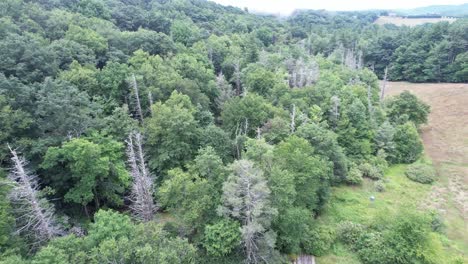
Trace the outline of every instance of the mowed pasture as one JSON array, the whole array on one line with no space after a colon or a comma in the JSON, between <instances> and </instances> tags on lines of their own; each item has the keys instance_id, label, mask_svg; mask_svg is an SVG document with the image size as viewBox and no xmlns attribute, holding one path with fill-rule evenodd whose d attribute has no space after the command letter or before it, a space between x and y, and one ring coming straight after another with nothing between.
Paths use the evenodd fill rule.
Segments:
<instances>
[{"instance_id":1,"label":"mowed pasture","mask_svg":"<svg viewBox=\"0 0 468 264\"><path fill-rule=\"evenodd\" d=\"M432 186L428 196L421 200L421 207L431 209L436 208L445 219L447 226L447 236L457 243L456 249L468 255L468 84L437 83L425 84L418 84L403 82L388 82L386 88L388 96L396 95L407 89L431 106L431 112L429 116L428 124L421 128L422 137L426 154L432 161L439 175L439 180Z\"/></svg>"},{"instance_id":2,"label":"mowed pasture","mask_svg":"<svg viewBox=\"0 0 468 264\"><path fill-rule=\"evenodd\" d=\"M435 23L439 22L446 21L450 23L456 21L456 18L443 17L441 18L409 18L399 17L385 16L381 16L373 23L380 25L389 24L393 24L399 26L415 26L424 24L429 23Z\"/></svg>"}]
</instances>

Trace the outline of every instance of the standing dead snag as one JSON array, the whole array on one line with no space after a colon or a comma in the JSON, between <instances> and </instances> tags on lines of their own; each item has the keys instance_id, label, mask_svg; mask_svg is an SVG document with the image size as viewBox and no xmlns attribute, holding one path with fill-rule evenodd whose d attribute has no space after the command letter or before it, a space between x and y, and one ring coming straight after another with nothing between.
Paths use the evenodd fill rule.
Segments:
<instances>
[{"instance_id":1,"label":"standing dead snag","mask_svg":"<svg viewBox=\"0 0 468 264\"><path fill-rule=\"evenodd\" d=\"M340 103L340 98L337 96L335 95L330 98L331 102L331 106L332 104L330 111L331 111L332 121L334 129L336 129L337 124L339 120L339 115L340 115L339 111Z\"/></svg>"},{"instance_id":2,"label":"standing dead snag","mask_svg":"<svg viewBox=\"0 0 468 264\"><path fill-rule=\"evenodd\" d=\"M292 111L290 114L291 119L290 128L290 132L292 135L295 131L295 127L296 125L295 123L296 113L296 109L295 104L293 104Z\"/></svg>"},{"instance_id":3,"label":"standing dead snag","mask_svg":"<svg viewBox=\"0 0 468 264\"><path fill-rule=\"evenodd\" d=\"M130 199L132 203L130 207L135 217L146 222L152 220L157 209L157 208L153 200L153 179L150 175L148 170L146 167L142 144L142 138L141 134L137 132L134 132L129 135L127 142L127 151L128 161L131 170L130 172L133 179L133 182Z\"/></svg>"},{"instance_id":4,"label":"standing dead snag","mask_svg":"<svg viewBox=\"0 0 468 264\"><path fill-rule=\"evenodd\" d=\"M151 92L148 92L149 108L149 110L152 117L153 113L152 106L154 103L153 99L152 94Z\"/></svg>"},{"instance_id":5,"label":"standing dead snag","mask_svg":"<svg viewBox=\"0 0 468 264\"><path fill-rule=\"evenodd\" d=\"M138 87L135 75L133 73L132 75L132 85L134 93L138 115L139 115L140 122L143 123L143 116L140 99Z\"/></svg>"},{"instance_id":6,"label":"standing dead snag","mask_svg":"<svg viewBox=\"0 0 468 264\"><path fill-rule=\"evenodd\" d=\"M385 92L387 80L388 68L387 66L385 69L384 76L382 84L381 89L380 101L382 102L385 96Z\"/></svg>"},{"instance_id":7,"label":"standing dead snag","mask_svg":"<svg viewBox=\"0 0 468 264\"><path fill-rule=\"evenodd\" d=\"M52 205L48 203L47 199L41 198L39 191L37 176L27 171L26 168L27 163L24 158L18 156L15 150L12 149L8 146L12 155L13 168L12 168L8 178L15 183L10 193L9 198L15 206L15 213L17 213L17 223L19 227L17 231L32 237L36 243L43 243L58 235L62 234L62 230L56 221L54 209Z\"/></svg>"}]
</instances>

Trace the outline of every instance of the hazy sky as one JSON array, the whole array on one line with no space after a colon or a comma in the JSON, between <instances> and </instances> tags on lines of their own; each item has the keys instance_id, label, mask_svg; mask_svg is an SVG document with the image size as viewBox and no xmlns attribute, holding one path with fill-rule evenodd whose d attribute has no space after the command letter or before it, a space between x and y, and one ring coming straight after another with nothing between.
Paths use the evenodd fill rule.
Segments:
<instances>
[{"instance_id":1,"label":"hazy sky","mask_svg":"<svg viewBox=\"0 0 468 264\"><path fill-rule=\"evenodd\" d=\"M289 14L295 9L321 9L347 11L352 10L377 9L402 9L433 5L463 4L463 3L468 2L468 0L392 0L388 1L378 0L321 0L320 1L316 0L210 0L225 5L230 5L240 7L248 7L250 10L261 11L278 14Z\"/></svg>"}]
</instances>

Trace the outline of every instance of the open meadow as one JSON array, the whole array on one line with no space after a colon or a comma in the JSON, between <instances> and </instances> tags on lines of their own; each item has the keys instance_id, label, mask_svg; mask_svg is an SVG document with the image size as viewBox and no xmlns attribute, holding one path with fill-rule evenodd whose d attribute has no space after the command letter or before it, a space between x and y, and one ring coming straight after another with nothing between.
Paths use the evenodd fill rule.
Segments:
<instances>
[{"instance_id":1,"label":"open meadow","mask_svg":"<svg viewBox=\"0 0 468 264\"><path fill-rule=\"evenodd\" d=\"M422 127L422 136L427 156L432 160L439 175L439 181L433 185L430 193L422 202L430 208L437 208L446 220L448 237L457 242L464 254L468 254L468 84L453 84L445 83L423 84L412 84L404 82L389 82L387 86L388 96L397 94L405 90L409 90L431 106L428 125Z\"/></svg>"},{"instance_id":2,"label":"open meadow","mask_svg":"<svg viewBox=\"0 0 468 264\"><path fill-rule=\"evenodd\" d=\"M427 125L422 126L421 131L426 156L417 162L432 163L436 169L439 179L433 185L427 185L414 182L408 179L404 173L407 165L396 165L389 168L385 175L387 180L385 192L376 192L373 181L366 179L361 186L341 186L335 188L326 213L321 217L322 223L338 223L344 221L351 221L366 224L370 224L377 218L395 213L404 208L413 208L426 211L436 211L441 215L445 225L445 233L448 239L443 243L449 255L460 255L468 256L468 112L468 84L433 83L429 84L425 83L419 84L404 82L388 82L386 88L386 97L394 96L406 90L416 95L431 106L431 111ZM357 257L339 244L334 249L333 254L318 258L317 262L321 264L332 263L360 263ZM371 196L375 196L375 201L369 201Z\"/></svg>"}]
</instances>

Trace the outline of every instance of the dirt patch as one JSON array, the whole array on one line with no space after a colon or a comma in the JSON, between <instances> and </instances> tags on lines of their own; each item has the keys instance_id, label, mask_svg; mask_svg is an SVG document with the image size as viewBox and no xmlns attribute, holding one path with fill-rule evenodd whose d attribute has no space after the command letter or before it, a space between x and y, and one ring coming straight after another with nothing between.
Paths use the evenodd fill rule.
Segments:
<instances>
[{"instance_id":1,"label":"dirt patch","mask_svg":"<svg viewBox=\"0 0 468 264\"><path fill-rule=\"evenodd\" d=\"M468 84L450 84L444 83L416 84L404 82L388 82L386 88L388 96L396 95L407 89L431 106L431 113L428 120L428 124L421 128L422 137L427 155L432 159L440 178L438 182L433 186L430 194L422 203L437 209L448 219L455 219L462 223L462 226L448 224L449 233L460 234L466 234L460 239L468 245Z\"/></svg>"}]
</instances>

